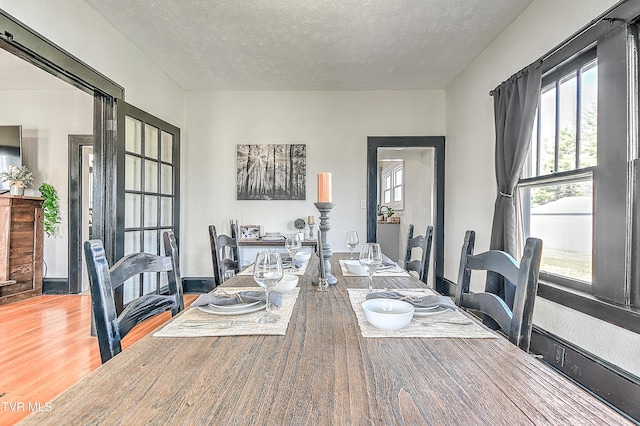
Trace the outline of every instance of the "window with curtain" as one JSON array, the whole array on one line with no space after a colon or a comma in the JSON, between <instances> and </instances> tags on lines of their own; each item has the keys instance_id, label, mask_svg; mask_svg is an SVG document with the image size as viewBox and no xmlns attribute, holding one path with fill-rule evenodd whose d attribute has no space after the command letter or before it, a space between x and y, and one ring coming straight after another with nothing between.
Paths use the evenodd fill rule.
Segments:
<instances>
[{"instance_id":1,"label":"window with curtain","mask_svg":"<svg viewBox=\"0 0 640 426\"><path fill-rule=\"evenodd\" d=\"M592 49L543 76L540 100L529 156L519 183L519 194L522 205L522 220L524 237L534 236L545 241L541 272L547 280L590 292L592 280L593 200L593 171L597 164L598 90L598 64L596 49Z\"/></svg>"}]
</instances>

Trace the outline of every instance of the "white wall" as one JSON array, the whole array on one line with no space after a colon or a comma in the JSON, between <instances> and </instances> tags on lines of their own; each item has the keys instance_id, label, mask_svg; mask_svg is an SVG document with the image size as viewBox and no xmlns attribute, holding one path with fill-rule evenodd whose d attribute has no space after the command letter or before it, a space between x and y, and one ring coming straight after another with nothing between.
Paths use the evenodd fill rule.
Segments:
<instances>
[{"instance_id":1,"label":"white wall","mask_svg":"<svg viewBox=\"0 0 640 426\"><path fill-rule=\"evenodd\" d=\"M43 253L47 268L46 277L68 277L68 134L93 134L93 97L77 89L49 91L9 90L0 91L0 125L22 125L23 163L33 172L34 178L33 186L25 191L25 195L41 196L37 188L45 181L55 187L60 197L61 221L57 228L56 234L50 237L45 237Z\"/></svg>"},{"instance_id":2,"label":"white wall","mask_svg":"<svg viewBox=\"0 0 640 426\"><path fill-rule=\"evenodd\" d=\"M414 151L413 158L405 159L405 210L399 213L401 218L400 237L400 258L404 258L407 241L408 228L410 224L414 224L414 236L425 234L426 227L430 225L435 226L433 215L433 203L435 199L434 176L435 171L434 162L434 147ZM428 284L435 288L433 263L431 260L428 275ZM414 250L412 260L421 255L419 250ZM432 257L435 251L432 245Z\"/></svg>"},{"instance_id":3,"label":"white wall","mask_svg":"<svg viewBox=\"0 0 640 426\"><path fill-rule=\"evenodd\" d=\"M444 91L313 92L235 92L231 91L213 92L192 91L186 94L185 127L182 164L183 204L183 227L181 249L186 255L183 262L183 276L212 276L207 226L213 224L228 233L228 219L236 219L242 224L260 224L265 231L293 231L293 220L311 215L320 217L313 203L317 200L316 176L321 170L333 173L333 200L336 205L331 214L331 229L328 235L333 251L348 251L343 239L348 230L356 230L362 236L366 235L366 210L360 208L360 201L366 199L366 156L367 136L443 135L445 127ZM235 193L236 144L307 143L307 201L237 201Z\"/></svg>"},{"instance_id":4,"label":"white wall","mask_svg":"<svg viewBox=\"0 0 640 426\"><path fill-rule=\"evenodd\" d=\"M125 88L125 101L178 127L182 128L184 124L184 91L134 45L106 21L82 0L28 0L0 0L0 8Z\"/></svg>"},{"instance_id":5,"label":"white wall","mask_svg":"<svg viewBox=\"0 0 640 426\"><path fill-rule=\"evenodd\" d=\"M180 128L184 127L184 91L134 45L101 17L82 0L32 0L28 1L0 0L0 8L125 88L125 101ZM27 145L26 164L33 170L38 181L45 180L54 185L60 194L63 218L59 233L67 235L67 133L92 133L92 97L78 94L83 100L65 100L67 95L36 94L32 100L25 99L25 108L11 108L1 116L1 120L22 124ZM45 239L44 256L48 266L47 277L67 277L67 250L66 236ZM2 106L6 106L5 97L10 95L3 92ZM89 110L86 109L86 99L89 99ZM58 147L58 143L64 143L62 148ZM31 149L35 142L37 149Z\"/></svg>"},{"instance_id":6,"label":"white wall","mask_svg":"<svg viewBox=\"0 0 640 426\"><path fill-rule=\"evenodd\" d=\"M445 278L456 281L460 249L466 229L476 230L476 251L488 250L496 190L494 172L494 142L493 102L488 92L516 72L539 58L617 2L614 0L537 0L452 82L446 91L447 115L445 219ZM635 374L640 376L640 339L639 335L584 315L538 297L534 314L534 323L563 338Z\"/></svg>"}]
</instances>

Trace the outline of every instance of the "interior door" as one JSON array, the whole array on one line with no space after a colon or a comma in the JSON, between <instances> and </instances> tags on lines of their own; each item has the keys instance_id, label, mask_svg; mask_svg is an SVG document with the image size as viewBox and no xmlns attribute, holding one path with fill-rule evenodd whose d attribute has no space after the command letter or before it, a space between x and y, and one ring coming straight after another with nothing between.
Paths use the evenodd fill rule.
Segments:
<instances>
[{"instance_id":1,"label":"interior door","mask_svg":"<svg viewBox=\"0 0 640 426\"><path fill-rule=\"evenodd\" d=\"M180 129L120 100L117 103L118 126L117 173L117 206L116 210L117 230L116 253L118 258L131 253L142 252L164 255L164 249L162 245L162 233L171 229L179 242L179 223ZM125 305L130 301L144 294L161 293L167 288L167 275L158 273L132 279L123 285L123 291L116 295L117 303Z\"/></svg>"}]
</instances>

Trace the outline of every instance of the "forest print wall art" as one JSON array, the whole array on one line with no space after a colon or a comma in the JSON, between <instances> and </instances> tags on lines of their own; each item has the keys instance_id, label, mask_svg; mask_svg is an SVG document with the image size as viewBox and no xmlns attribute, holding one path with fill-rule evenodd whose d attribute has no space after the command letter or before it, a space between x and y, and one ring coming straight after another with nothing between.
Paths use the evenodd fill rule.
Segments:
<instances>
[{"instance_id":1,"label":"forest print wall art","mask_svg":"<svg viewBox=\"0 0 640 426\"><path fill-rule=\"evenodd\" d=\"M237 145L237 179L236 183L238 200L306 200L306 144L247 144L245 145Z\"/></svg>"}]
</instances>

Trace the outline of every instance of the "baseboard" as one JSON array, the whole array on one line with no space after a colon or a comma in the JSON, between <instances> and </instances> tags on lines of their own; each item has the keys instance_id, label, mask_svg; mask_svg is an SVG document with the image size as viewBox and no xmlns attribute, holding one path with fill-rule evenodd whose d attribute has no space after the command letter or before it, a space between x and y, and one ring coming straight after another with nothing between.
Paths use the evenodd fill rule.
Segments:
<instances>
[{"instance_id":1,"label":"baseboard","mask_svg":"<svg viewBox=\"0 0 640 426\"><path fill-rule=\"evenodd\" d=\"M184 277L183 280L183 289L184 293L204 293L208 292L212 290L216 287L215 282L213 277Z\"/></svg>"},{"instance_id":2,"label":"baseboard","mask_svg":"<svg viewBox=\"0 0 640 426\"><path fill-rule=\"evenodd\" d=\"M635 423L640 425L640 378L602 359L567 341L534 325L531 338L530 353L542 356L542 361L615 409ZM446 293L450 295L455 293L456 283L443 278L443 284L450 290Z\"/></svg>"},{"instance_id":3,"label":"baseboard","mask_svg":"<svg viewBox=\"0 0 640 426\"><path fill-rule=\"evenodd\" d=\"M44 294L50 295L69 294L69 282L67 278L43 278L43 285L42 289Z\"/></svg>"},{"instance_id":4,"label":"baseboard","mask_svg":"<svg viewBox=\"0 0 640 426\"><path fill-rule=\"evenodd\" d=\"M640 378L594 355L589 353L567 341L538 327L534 326L531 339L530 352L537 355L542 355L542 361L610 405L636 423L640 425Z\"/></svg>"}]
</instances>

